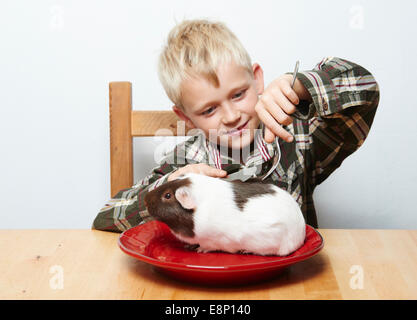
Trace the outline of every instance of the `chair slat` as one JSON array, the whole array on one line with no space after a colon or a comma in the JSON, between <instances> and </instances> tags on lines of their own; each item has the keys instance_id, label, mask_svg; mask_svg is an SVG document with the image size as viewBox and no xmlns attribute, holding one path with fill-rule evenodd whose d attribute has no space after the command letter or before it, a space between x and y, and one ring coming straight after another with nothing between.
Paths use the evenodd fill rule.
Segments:
<instances>
[{"instance_id":1,"label":"chair slat","mask_svg":"<svg viewBox=\"0 0 417 320\"><path fill-rule=\"evenodd\" d=\"M183 136L195 134L195 130L191 133L189 128L185 127L185 122L180 119L173 111L152 111L132 110L132 84L129 82L110 82L109 87L110 138L111 178L111 196L113 197L120 191L124 189L129 188L133 185L133 137L160 136Z\"/></svg>"},{"instance_id":2,"label":"chair slat","mask_svg":"<svg viewBox=\"0 0 417 320\"><path fill-rule=\"evenodd\" d=\"M133 137L156 136L186 136L190 129L185 126L185 122L178 118L178 116L172 111L143 111L133 110L131 118L131 134Z\"/></svg>"},{"instance_id":3,"label":"chair slat","mask_svg":"<svg viewBox=\"0 0 417 320\"><path fill-rule=\"evenodd\" d=\"M109 103L110 125L110 149L111 181L111 195L114 196L121 190L132 186L133 182L133 149L131 131L131 115L132 105L131 92L132 88L130 82L111 82L109 85Z\"/></svg>"}]
</instances>

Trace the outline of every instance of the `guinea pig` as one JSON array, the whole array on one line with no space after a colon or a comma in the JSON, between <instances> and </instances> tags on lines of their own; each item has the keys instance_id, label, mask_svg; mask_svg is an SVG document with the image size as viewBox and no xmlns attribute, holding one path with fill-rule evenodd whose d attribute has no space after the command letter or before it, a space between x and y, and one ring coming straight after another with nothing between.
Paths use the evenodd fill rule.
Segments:
<instances>
[{"instance_id":1,"label":"guinea pig","mask_svg":"<svg viewBox=\"0 0 417 320\"><path fill-rule=\"evenodd\" d=\"M145 204L149 214L157 220L167 224L175 236L182 241L190 245L199 245L197 252L222 251L232 253L251 253L261 255L273 255L284 256L293 252L303 245L305 238L305 220L297 203L288 192L272 184L251 180L245 182L237 181L229 181L200 174L188 173L174 180L170 181L147 193L145 197Z\"/></svg>"}]
</instances>

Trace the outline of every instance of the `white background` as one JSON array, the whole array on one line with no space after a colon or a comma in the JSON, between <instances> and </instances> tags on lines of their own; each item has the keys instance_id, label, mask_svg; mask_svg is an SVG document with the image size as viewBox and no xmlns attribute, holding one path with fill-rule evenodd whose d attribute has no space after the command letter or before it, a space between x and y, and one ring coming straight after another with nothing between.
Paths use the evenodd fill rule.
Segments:
<instances>
[{"instance_id":1,"label":"white background","mask_svg":"<svg viewBox=\"0 0 417 320\"><path fill-rule=\"evenodd\" d=\"M357 152L345 160L342 166L317 188L315 196L320 228L417 228L415 201L417 173L416 128L416 20L417 3L413 1L268 1L217 1L2 1L0 6L0 228L89 228L100 208L110 196L108 85L109 81L131 81L133 85L133 104L135 109L170 109L171 105L157 78L157 56L169 31L182 18L205 18L221 20L238 36L255 62L259 62L264 71L266 85L280 75L293 69L295 61L299 59L303 70L312 69L324 56L337 56L360 64L374 74L380 86L381 94L380 105L367 141ZM153 138L135 139L135 181L145 176L155 166L154 151L159 142Z\"/></svg>"}]
</instances>

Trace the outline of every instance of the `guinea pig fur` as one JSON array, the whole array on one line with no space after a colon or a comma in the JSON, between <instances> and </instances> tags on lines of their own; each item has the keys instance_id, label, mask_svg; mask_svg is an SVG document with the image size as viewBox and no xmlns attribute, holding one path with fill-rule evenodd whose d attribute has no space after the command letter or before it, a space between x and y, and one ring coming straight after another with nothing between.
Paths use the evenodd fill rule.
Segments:
<instances>
[{"instance_id":1,"label":"guinea pig fur","mask_svg":"<svg viewBox=\"0 0 417 320\"><path fill-rule=\"evenodd\" d=\"M145 204L150 215L156 219L167 224L177 238L191 245L199 244L198 252L205 252L218 250L232 253L242 252L263 255L275 255L284 256L293 252L303 245L305 238L305 222L301 211L297 203L288 192L274 185L251 180L246 182L236 181L228 181L199 174L188 173L172 181L168 182L149 192L145 197Z\"/></svg>"}]
</instances>

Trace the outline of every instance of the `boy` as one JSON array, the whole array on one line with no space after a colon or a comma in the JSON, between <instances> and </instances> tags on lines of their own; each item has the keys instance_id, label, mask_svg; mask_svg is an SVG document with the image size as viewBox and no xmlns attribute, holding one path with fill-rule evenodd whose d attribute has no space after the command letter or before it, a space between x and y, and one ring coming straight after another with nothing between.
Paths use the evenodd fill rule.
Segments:
<instances>
[{"instance_id":1,"label":"boy","mask_svg":"<svg viewBox=\"0 0 417 320\"><path fill-rule=\"evenodd\" d=\"M93 229L121 232L151 219L146 210L144 199L147 192L188 172L194 172L224 179L232 165L244 176L246 172L254 172L257 177L271 170L275 153L281 152L281 159L276 169L266 180L288 191L300 205L307 224L317 228L317 218L313 201L313 189L328 177L345 159L362 145L370 129L379 101L379 90L376 81L367 70L356 64L337 58L325 58L311 71L299 72L292 88L292 74L285 74L275 80L264 90L263 71L258 63L252 64L247 53L237 38L224 24L201 20L185 21L173 28L168 37L168 41L160 56L159 65L159 77L170 100L174 103L173 110L189 127L198 129L199 133L174 148L149 175L130 188L122 190L101 209L93 224Z\"/></svg>"}]
</instances>

